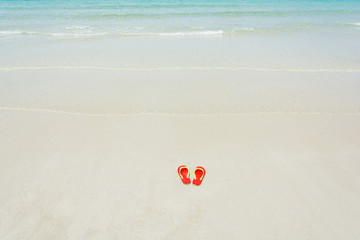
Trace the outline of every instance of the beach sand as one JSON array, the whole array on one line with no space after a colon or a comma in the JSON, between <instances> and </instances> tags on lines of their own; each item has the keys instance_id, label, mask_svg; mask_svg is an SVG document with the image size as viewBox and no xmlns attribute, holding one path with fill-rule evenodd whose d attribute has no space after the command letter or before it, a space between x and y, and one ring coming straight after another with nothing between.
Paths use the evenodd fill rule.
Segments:
<instances>
[{"instance_id":1,"label":"beach sand","mask_svg":"<svg viewBox=\"0 0 360 240\"><path fill-rule=\"evenodd\" d=\"M2 239L265 239L360 239L360 147L360 116L355 114L344 115L268 113L260 114L216 115L201 116L197 115L138 114L132 115L99 115L23 110L0 110L0 235ZM194 168L198 165L204 166L207 172L201 186L183 185L175 169L185 163L190 169L192 178Z\"/></svg>"},{"instance_id":2,"label":"beach sand","mask_svg":"<svg viewBox=\"0 0 360 240\"><path fill-rule=\"evenodd\" d=\"M360 2L351 0L337 1L207 1L147 1L143 0L103 1L0 1L0 240L201 240L360 240ZM183 185L176 170L183 164L189 166L191 179L196 166L203 166L207 171L201 186Z\"/></svg>"}]
</instances>

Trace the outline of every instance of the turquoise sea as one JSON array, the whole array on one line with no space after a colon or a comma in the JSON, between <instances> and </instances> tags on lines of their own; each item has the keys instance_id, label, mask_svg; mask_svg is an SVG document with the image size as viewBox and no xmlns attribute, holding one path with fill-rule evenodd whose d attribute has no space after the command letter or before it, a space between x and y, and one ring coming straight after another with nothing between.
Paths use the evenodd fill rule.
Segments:
<instances>
[{"instance_id":1,"label":"turquoise sea","mask_svg":"<svg viewBox=\"0 0 360 240\"><path fill-rule=\"evenodd\" d=\"M64 1L56 0L52 1L44 0L0 0L0 38L27 38L41 37L66 38L116 38L139 36L173 37L204 36L240 37L247 34L273 34L292 31L309 32L336 32L360 34L360 2L356 0L303 0L299 1L291 0L258 0L252 1L248 0L230 1L200 0L185 0L181 1L161 0L154 1L148 0L137 0L133 1L127 0L81 0L77 1L71 0Z\"/></svg>"},{"instance_id":2,"label":"turquoise sea","mask_svg":"<svg viewBox=\"0 0 360 240\"><path fill-rule=\"evenodd\" d=\"M360 0L226 0L222 1L208 0L66 0L0 0L0 108L53 109L67 111L101 113L197 113L288 112L312 112L340 113L359 112L360 46Z\"/></svg>"},{"instance_id":3,"label":"turquoise sea","mask_svg":"<svg viewBox=\"0 0 360 240\"><path fill-rule=\"evenodd\" d=\"M1 67L45 65L66 65L124 67L153 66L199 66L206 67L221 66L263 68L333 68L358 69L360 64L360 0L268 0L228 0L224 1L206 0L131 0L69 0L65 1L55 0L0 0L0 52L3 57L0 61Z\"/></svg>"}]
</instances>

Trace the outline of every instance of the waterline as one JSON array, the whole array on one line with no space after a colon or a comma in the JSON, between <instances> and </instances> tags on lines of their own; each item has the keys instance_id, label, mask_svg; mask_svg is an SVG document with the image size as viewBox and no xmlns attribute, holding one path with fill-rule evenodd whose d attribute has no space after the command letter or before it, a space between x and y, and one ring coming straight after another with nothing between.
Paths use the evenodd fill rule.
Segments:
<instances>
[{"instance_id":1,"label":"waterline","mask_svg":"<svg viewBox=\"0 0 360 240\"><path fill-rule=\"evenodd\" d=\"M97 116L236 116L259 115L314 115L337 116L360 116L360 112L314 112L286 111L274 111L244 112L236 112L232 113L226 112L202 113L177 113L155 112L149 112L115 113L94 113L78 111L71 111L40 108L13 107L4 107L0 106L0 111L14 111L37 112L51 113L68 114L77 115L92 116L96 117Z\"/></svg>"},{"instance_id":2,"label":"waterline","mask_svg":"<svg viewBox=\"0 0 360 240\"><path fill-rule=\"evenodd\" d=\"M85 66L37 66L39 67L31 66L25 66L21 67L4 67L0 68L0 72L26 71L47 70L80 70L103 71L170 71L193 70L206 71L210 70L239 71L245 71L268 72L335 72L343 73L350 72L356 73L360 72L360 68L344 68L340 69L322 68L315 69L307 68L262 68L240 67L211 66L198 67L196 66L193 67L189 66L167 67L107 67Z\"/></svg>"}]
</instances>

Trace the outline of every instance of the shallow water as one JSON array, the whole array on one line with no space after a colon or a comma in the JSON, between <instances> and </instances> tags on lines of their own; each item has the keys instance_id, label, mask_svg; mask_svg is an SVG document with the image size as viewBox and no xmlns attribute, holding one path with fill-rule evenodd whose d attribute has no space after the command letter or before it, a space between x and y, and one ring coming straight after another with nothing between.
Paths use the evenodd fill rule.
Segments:
<instances>
[{"instance_id":1,"label":"shallow water","mask_svg":"<svg viewBox=\"0 0 360 240\"><path fill-rule=\"evenodd\" d=\"M351 0L341 1L273 1L213 1L209 0L195 1L191 0L183 1L149 1L145 0L131 1L119 1L113 0L91 1L87 0L77 1L8 1L0 0L0 37L17 37L30 38L40 36L58 38L80 38L145 36L175 37L180 36L234 36L250 34L279 33L293 31L308 31L313 32L324 31L354 33L360 33L360 2Z\"/></svg>"},{"instance_id":2,"label":"shallow water","mask_svg":"<svg viewBox=\"0 0 360 240\"><path fill-rule=\"evenodd\" d=\"M232 114L254 112L347 113L358 113L360 100L357 94L360 88L360 3L355 1L144 1L9 1L0 0L0 108L41 109L100 114L164 113L197 114L219 113Z\"/></svg>"}]
</instances>

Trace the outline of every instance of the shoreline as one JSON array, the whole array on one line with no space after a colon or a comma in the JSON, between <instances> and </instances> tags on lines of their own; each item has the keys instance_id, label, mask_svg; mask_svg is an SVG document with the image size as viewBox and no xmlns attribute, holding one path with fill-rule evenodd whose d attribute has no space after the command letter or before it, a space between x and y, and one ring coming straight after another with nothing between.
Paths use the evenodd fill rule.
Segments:
<instances>
[{"instance_id":1,"label":"shoreline","mask_svg":"<svg viewBox=\"0 0 360 240\"><path fill-rule=\"evenodd\" d=\"M333 68L313 68L315 69L307 68L302 69L300 68L262 68L240 67L228 67L214 66L206 67L208 66L188 67L184 66L174 67L124 67L108 67L86 66L27 66L21 66L17 67L0 67L0 72L27 71L50 70L68 70L91 71L140 71L138 72L147 71L181 71L185 70L194 71L217 71L215 70L223 71L238 71L261 72L288 72L311 73L360 73L360 68L339 68L341 69Z\"/></svg>"},{"instance_id":2,"label":"shoreline","mask_svg":"<svg viewBox=\"0 0 360 240\"><path fill-rule=\"evenodd\" d=\"M0 86L0 108L5 109L52 111L99 115L103 114L136 115L143 114L182 115L206 115L219 114L223 115L280 113L297 114L321 114L334 115L338 114L347 115L360 113L360 90L359 73L301 72L262 72L219 70L190 70L174 71L170 70L156 71L121 71L55 70L20 71L0 72L1 81Z\"/></svg>"},{"instance_id":3,"label":"shoreline","mask_svg":"<svg viewBox=\"0 0 360 240\"><path fill-rule=\"evenodd\" d=\"M283 112L279 111L275 112L251 112L229 113L169 113L144 112L124 113L97 113L81 112L69 111L50 109L32 108L10 107L0 107L0 111L9 111L38 112L66 114L75 115L79 115L99 117L104 116L104 117L119 116L119 117L124 116L124 117L129 116L169 116L180 117L185 116L183 117L189 116L198 117L235 116L268 115L302 115L309 116L307 115L322 116L356 116L360 115L360 112Z\"/></svg>"}]
</instances>

